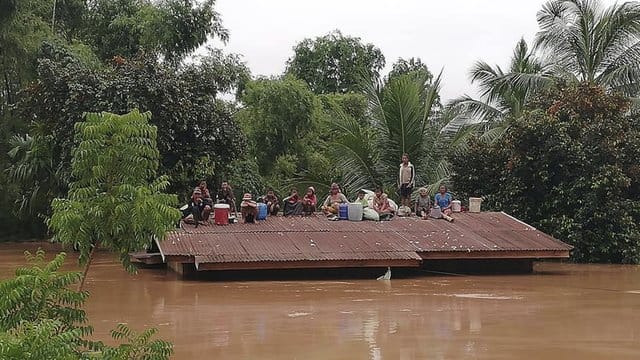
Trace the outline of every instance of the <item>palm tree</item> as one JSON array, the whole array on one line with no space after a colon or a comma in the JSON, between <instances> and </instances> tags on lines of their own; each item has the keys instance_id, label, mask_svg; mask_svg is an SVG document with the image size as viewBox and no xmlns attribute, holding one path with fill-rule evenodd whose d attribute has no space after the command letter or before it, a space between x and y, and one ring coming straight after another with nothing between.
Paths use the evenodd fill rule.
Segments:
<instances>
[{"instance_id":1,"label":"palm tree","mask_svg":"<svg viewBox=\"0 0 640 360\"><path fill-rule=\"evenodd\" d=\"M441 117L434 114L441 78L441 73L430 83L416 74L408 74L395 77L386 83L378 81L368 83L364 88L369 104L369 124L364 124L339 111L334 112L329 122L333 140L328 143L329 154L335 160L343 181L343 186L351 192L361 188L371 188L377 185L385 185L389 191L395 188L398 166L402 154L407 153L417 169L416 184L431 184L435 190L436 183L448 178L448 164L442 150L456 137L445 137L441 130L444 123Z\"/></svg>"},{"instance_id":2,"label":"palm tree","mask_svg":"<svg viewBox=\"0 0 640 360\"><path fill-rule=\"evenodd\" d=\"M555 0L547 2L536 16L540 29L536 36L535 46L551 56L557 65L554 71L556 75L570 80L582 82L592 82L622 93L628 96L636 96L640 90L640 2L626 2L622 4L615 4L603 10L599 0Z\"/></svg>"},{"instance_id":3,"label":"palm tree","mask_svg":"<svg viewBox=\"0 0 640 360\"><path fill-rule=\"evenodd\" d=\"M8 169L8 175L14 183L21 186L22 197L19 203L19 212L22 216L33 215L45 218L50 214L50 204L52 199L65 193L69 176L62 169L61 165L55 165L53 158L54 149L52 136L44 134L44 130L36 125L32 130L34 135L15 135L8 140L11 150L7 153L13 163Z\"/></svg>"},{"instance_id":4,"label":"palm tree","mask_svg":"<svg viewBox=\"0 0 640 360\"><path fill-rule=\"evenodd\" d=\"M480 124L494 126L502 123L507 119L520 117L525 105L530 98L541 90L552 85L551 68L548 62L537 56L534 52L529 50L527 43L522 38L516 45L507 71L503 71L499 65L492 66L483 61L476 61L470 72L471 81L480 87L480 99L475 99L467 95L452 100L447 107L458 113L454 119L460 117L467 117L472 122Z\"/></svg>"}]
</instances>

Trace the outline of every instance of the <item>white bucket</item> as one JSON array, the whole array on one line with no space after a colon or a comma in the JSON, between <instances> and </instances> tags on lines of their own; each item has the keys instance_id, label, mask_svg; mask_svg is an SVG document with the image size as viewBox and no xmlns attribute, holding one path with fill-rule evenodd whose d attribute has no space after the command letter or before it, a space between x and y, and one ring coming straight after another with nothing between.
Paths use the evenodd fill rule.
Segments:
<instances>
[{"instance_id":1,"label":"white bucket","mask_svg":"<svg viewBox=\"0 0 640 360\"><path fill-rule=\"evenodd\" d=\"M359 203L349 203L348 206L348 220L353 221L361 221L363 218L363 205Z\"/></svg>"},{"instance_id":2,"label":"white bucket","mask_svg":"<svg viewBox=\"0 0 640 360\"><path fill-rule=\"evenodd\" d=\"M453 200L451 203L451 210L454 212L461 212L461 201L457 200Z\"/></svg>"},{"instance_id":3,"label":"white bucket","mask_svg":"<svg viewBox=\"0 0 640 360\"><path fill-rule=\"evenodd\" d=\"M481 206L482 198L470 197L469 200L469 212L473 213L477 213L481 212Z\"/></svg>"},{"instance_id":4,"label":"white bucket","mask_svg":"<svg viewBox=\"0 0 640 360\"><path fill-rule=\"evenodd\" d=\"M434 206L433 208L432 206L430 213L430 217L435 218L437 219L442 218L442 212L439 206Z\"/></svg>"}]
</instances>

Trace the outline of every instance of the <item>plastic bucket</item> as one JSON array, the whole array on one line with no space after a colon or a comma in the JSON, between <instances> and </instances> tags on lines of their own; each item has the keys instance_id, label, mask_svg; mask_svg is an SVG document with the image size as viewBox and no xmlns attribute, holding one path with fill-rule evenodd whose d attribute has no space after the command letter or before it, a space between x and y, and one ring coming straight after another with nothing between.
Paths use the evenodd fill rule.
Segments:
<instances>
[{"instance_id":1,"label":"plastic bucket","mask_svg":"<svg viewBox=\"0 0 640 360\"><path fill-rule=\"evenodd\" d=\"M451 210L454 212L461 212L461 201L457 200L453 200L451 204Z\"/></svg>"},{"instance_id":2,"label":"plastic bucket","mask_svg":"<svg viewBox=\"0 0 640 360\"><path fill-rule=\"evenodd\" d=\"M229 224L229 218L230 206L227 204L215 204L214 207L214 223L217 225L225 225Z\"/></svg>"},{"instance_id":3,"label":"plastic bucket","mask_svg":"<svg viewBox=\"0 0 640 360\"><path fill-rule=\"evenodd\" d=\"M339 204L339 219L342 220L348 220L348 211L349 205L345 203L341 203L343 204Z\"/></svg>"},{"instance_id":4,"label":"plastic bucket","mask_svg":"<svg viewBox=\"0 0 640 360\"><path fill-rule=\"evenodd\" d=\"M442 214L441 210L439 206L435 206L431 208L430 213L430 217L435 218L437 219L442 218Z\"/></svg>"},{"instance_id":5,"label":"plastic bucket","mask_svg":"<svg viewBox=\"0 0 640 360\"><path fill-rule=\"evenodd\" d=\"M481 212L481 206L482 198L470 197L469 200L469 212L473 213L477 213Z\"/></svg>"},{"instance_id":6,"label":"plastic bucket","mask_svg":"<svg viewBox=\"0 0 640 360\"><path fill-rule=\"evenodd\" d=\"M361 221L363 218L363 205L359 203L352 203L348 204L348 220L353 221Z\"/></svg>"},{"instance_id":7,"label":"plastic bucket","mask_svg":"<svg viewBox=\"0 0 640 360\"><path fill-rule=\"evenodd\" d=\"M267 216L267 205L263 203L258 203L257 206L257 213L256 220L265 220Z\"/></svg>"}]
</instances>

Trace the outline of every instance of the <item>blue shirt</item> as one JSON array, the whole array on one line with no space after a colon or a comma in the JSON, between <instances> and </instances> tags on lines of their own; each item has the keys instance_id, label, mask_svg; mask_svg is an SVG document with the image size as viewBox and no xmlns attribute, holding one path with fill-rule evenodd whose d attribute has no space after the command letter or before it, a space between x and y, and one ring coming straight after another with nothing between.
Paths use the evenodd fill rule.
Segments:
<instances>
[{"instance_id":1,"label":"blue shirt","mask_svg":"<svg viewBox=\"0 0 640 360\"><path fill-rule=\"evenodd\" d=\"M435 195L435 201L441 209L448 208L451 203L452 199L452 195L448 192L446 192L443 197L440 192Z\"/></svg>"}]
</instances>

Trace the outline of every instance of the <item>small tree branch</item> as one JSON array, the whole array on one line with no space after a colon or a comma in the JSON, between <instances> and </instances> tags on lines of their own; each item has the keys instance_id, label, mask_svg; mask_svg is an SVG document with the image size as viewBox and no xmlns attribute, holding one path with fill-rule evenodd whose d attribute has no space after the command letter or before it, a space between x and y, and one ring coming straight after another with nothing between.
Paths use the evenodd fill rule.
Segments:
<instances>
[{"instance_id":1,"label":"small tree branch","mask_svg":"<svg viewBox=\"0 0 640 360\"><path fill-rule=\"evenodd\" d=\"M83 291L84 286L88 271L91 264L96 246L94 245L92 248L87 261L84 268L80 284L79 283L78 291Z\"/></svg>"}]
</instances>

